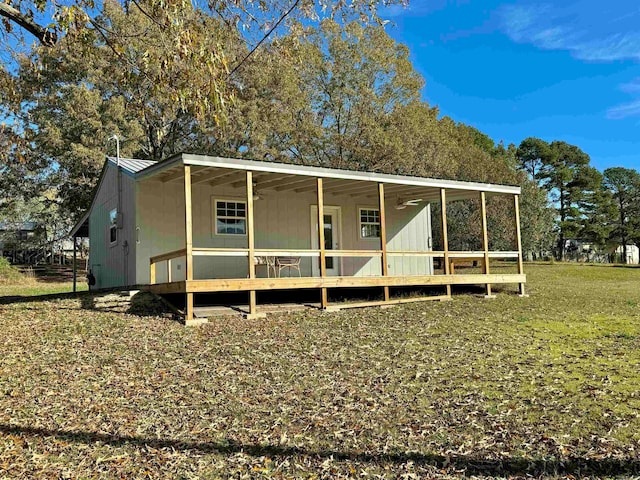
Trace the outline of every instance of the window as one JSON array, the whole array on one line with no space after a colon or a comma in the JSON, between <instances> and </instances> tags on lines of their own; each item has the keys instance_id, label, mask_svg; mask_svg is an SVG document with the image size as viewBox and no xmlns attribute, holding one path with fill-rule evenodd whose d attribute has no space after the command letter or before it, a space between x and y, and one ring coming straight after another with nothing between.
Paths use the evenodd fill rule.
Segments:
<instances>
[{"instance_id":1,"label":"window","mask_svg":"<svg viewBox=\"0 0 640 480\"><path fill-rule=\"evenodd\" d=\"M359 211L359 217L360 237L364 239L367 238L380 238L380 217L378 209L360 208Z\"/></svg>"},{"instance_id":2,"label":"window","mask_svg":"<svg viewBox=\"0 0 640 480\"><path fill-rule=\"evenodd\" d=\"M246 235L246 203L238 201L215 200L215 233L221 235Z\"/></svg>"},{"instance_id":3,"label":"window","mask_svg":"<svg viewBox=\"0 0 640 480\"><path fill-rule=\"evenodd\" d=\"M109 217L110 221L109 226L109 238L111 244L115 244L117 241L117 209L110 210Z\"/></svg>"}]
</instances>

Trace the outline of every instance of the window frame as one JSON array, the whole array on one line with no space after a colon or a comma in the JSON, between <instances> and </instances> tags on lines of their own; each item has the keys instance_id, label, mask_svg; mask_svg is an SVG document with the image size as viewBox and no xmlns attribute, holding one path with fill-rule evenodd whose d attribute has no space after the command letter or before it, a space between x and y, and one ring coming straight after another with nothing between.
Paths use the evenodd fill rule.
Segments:
<instances>
[{"instance_id":1,"label":"window frame","mask_svg":"<svg viewBox=\"0 0 640 480\"><path fill-rule=\"evenodd\" d=\"M113 209L109 210L109 224L108 229L109 241L109 245L112 246L117 245L118 241L118 212L117 207ZM115 230L115 240L111 240L111 232ZM114 213L115 211L115 215L113 215Z\"/></svg>"},{"instance_id":2,"label":"window frame","mask_svg":"<svg viewBox=\"0 0 640 480\"><path fill-rule=\"evenodd\" d=\"M359 239L364 240L380 240L381 228L381 221L380 212L379 208L375 207L358 207L358 233ZM378 236L363 236L362 229L363 225L378 225ZM378 218L378 222L362 222L362 211L376 211Z\"/></svg>"},{"instance_id":3,"label":"window frame","mask_svg":"<svg viewBox=\"0 0 640 480\"><path fill-rule=\"evenodd\" d=\"M247 213L247 201L243 199L231 198L216 198L212 197L213 219L212 232L214 236L243 237L247 237L247 224L248 220ZM229 219L244 220L245 224L244 233L222 233L218 232L218 224L217 222L219 218L222 219ZM218 216L218 202L242 204L244 205L245 213L244 217L224 216Z\"/></svg>"}]
</instances>

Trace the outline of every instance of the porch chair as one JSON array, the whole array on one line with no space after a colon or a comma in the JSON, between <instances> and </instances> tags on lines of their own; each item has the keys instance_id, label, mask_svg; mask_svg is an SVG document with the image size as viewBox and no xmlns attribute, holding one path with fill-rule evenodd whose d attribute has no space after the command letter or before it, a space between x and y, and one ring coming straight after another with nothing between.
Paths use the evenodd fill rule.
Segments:
<instances>
[{"instance_id":1,"label":"porch chair","mask_svg":"<svg viewBox=\"0 0 640 480\"><path fill-rule=\"evenodd\" d=\"M276 257L277 276L279 277L281 276L281 272L284 268L288 268L289 278L291 275L291 268L297 269L299 278L301 275L300 267L301 257Z\"/></svg>"},{"instance_id":2,"label":"porch chair","mask_svg":"<svg viewBox=\"0 0 640 480\"><path fill-rule=\"evenodd\" d=\"M275 258L271 256L254 256L254 263L257 267L261 266L265 267L268 279L271 277L271 271L273 270L274 277L276 277L276 267Z\"/></svg>"}]
</instances>

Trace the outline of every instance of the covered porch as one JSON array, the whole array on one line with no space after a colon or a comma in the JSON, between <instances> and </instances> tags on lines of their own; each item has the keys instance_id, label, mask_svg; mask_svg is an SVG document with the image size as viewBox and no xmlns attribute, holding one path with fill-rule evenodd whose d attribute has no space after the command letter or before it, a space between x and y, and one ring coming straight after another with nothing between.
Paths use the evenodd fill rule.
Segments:
<instances>
[{"instance_id":1,"label":"covered porch","mask_svg":"<svg viewBox=\"0 0 640 480\"><path fill-rule=\"evenodd\" d=\"M147 275L137 281L156 294L180 294L185 296L185 322L194 323L194 295L216 292L247 292L248 317L256 318L263 315L255 300L259 291L312 289L318 291L318 305L325 310L337 307L329 301L328 290L347 288L378 288L381 294L380 300L343 304L338 307L394 304L415 301L451 298L451 285L484 285L486 297L493 297L492 284L517 284L522 296L526 279L523 270L519 215L519 188L515 187L412 177L183 154L141 172L137 194L139 235L137 261L146 264ZM481 250L449 251L447 224L447 202L476 198L481 208ZM490 251L487 222L487 196L506 195L513 200L514 244L512 250ZM439 287L441 294L427 296L392 296L394 287ZM439 204L440 239L438 249L433 248L431 221L431 203ZM512 260L516 273L491 273L491 263L503 259ZM456 272L456 262L477 261L481 266L480 273ZM287 262L298 265L277 271L271 268Z\"/></svg>"}]
</instances>

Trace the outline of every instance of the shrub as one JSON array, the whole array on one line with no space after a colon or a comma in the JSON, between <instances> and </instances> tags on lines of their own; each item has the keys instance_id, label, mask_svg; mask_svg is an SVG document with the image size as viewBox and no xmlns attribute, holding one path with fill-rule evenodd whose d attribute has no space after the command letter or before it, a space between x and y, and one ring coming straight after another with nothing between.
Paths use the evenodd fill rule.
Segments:
<instances>
[{"instance_id":1,"label":"shrub","mask_svg":"<svg viewBox=\"0 0 640 480\"><path fill-rule=\"evenodd\" d=\"M14 283L22 281L24 278L22 274L13 266L9 262L6 258L0 256L0 283Z\"/></svg>"}]
</instances>

